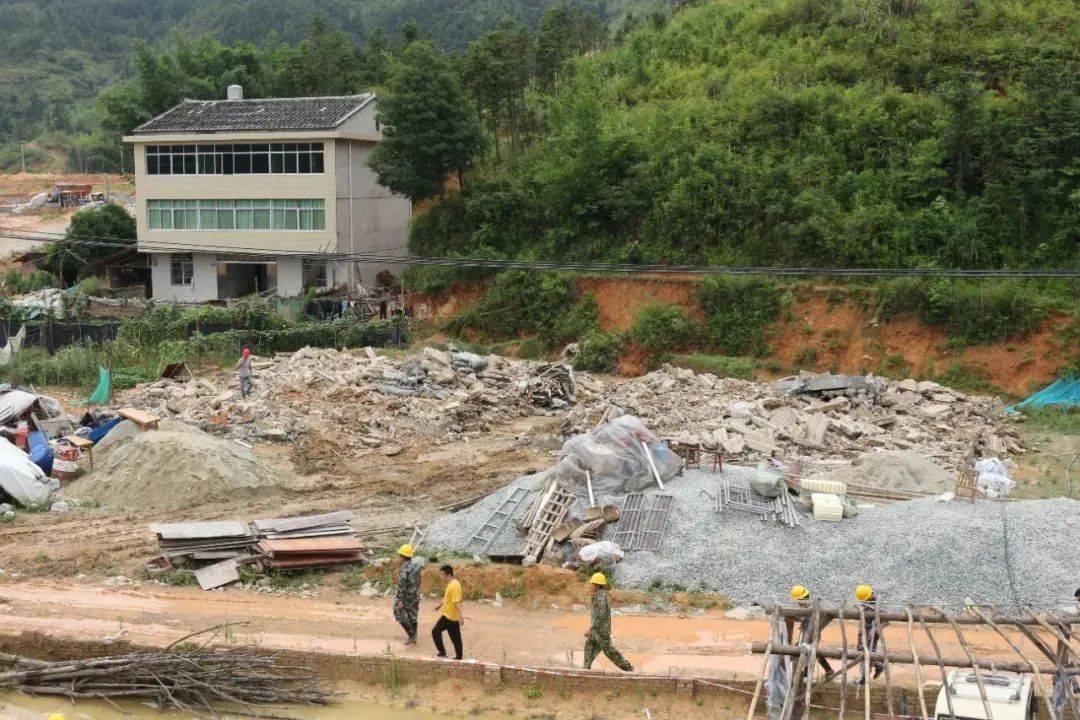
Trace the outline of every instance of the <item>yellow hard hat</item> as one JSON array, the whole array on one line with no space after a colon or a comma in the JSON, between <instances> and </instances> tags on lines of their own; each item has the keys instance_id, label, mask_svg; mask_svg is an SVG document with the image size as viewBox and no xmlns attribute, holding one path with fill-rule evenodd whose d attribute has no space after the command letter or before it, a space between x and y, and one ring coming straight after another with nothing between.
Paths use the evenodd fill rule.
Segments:
<instances>
[{"instance_id":1,"label":"yellow hard hat","mask_svg":"<svg viewBox=\"0 0 1080 720\"><path fill-rule=\"evenodd\" d=\"M65 716L61 713L53 713L49 715L47 720L65 720Z\"/></svg>"},{"instance_id":2,"label":"yellow hard hat","mask_svg":"<svg viewBox=\"0 0 1080 720\"><path fill-rule=\"evenodd\" d=\"M599 586L607 586L607 581L605 575L601 572L597 572L591 576L590 581L593 584Z\"/></svg>"},{"instance_id":3,"label":"yellow hard hat","mask_svg":"<svg viewBox=\"0 0 1080 720\"><path fill-rule=\"evenodd\" d=\"M804 600L810 598L810 591L805 586L797 585L791 588L790 595L793 600Z\"/></svg>"},{"instance_id":4,"label":"yellow hard hat","mask_svg":"<svg viewBox=\"0 0 1080 720\"><path fill-rule=\"evenodd\" d=\"M863 601L869 601L873 596L873 590L871 586L864 584L857 586L855 593L856 600Z\"/></svg>"},{"instance_id":5,"label":"yellow hard hat","mask_svg":"<svg viewBox=\"0 0 1080 720\"><path fill-rule=\"evenodd\" d=\"M400 546L398 550L398 554L404 557L409 558L413 558L415 554L414 547L410 544L407 543Z\"/></svg>"}]
</instances>

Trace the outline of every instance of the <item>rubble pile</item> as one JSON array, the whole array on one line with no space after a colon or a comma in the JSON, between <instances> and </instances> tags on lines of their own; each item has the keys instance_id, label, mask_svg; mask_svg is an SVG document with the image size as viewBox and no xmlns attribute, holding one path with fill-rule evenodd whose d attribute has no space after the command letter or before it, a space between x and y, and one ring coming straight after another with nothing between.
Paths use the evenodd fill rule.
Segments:
<instances>
[{"instance_id":1,"label":"rubble pile","mask_svg":"<svg viewBox=\"0 0 1080 720\"><path fill-rule=\"evenodd\" d=\"M616 386L612 391L589 402L580 402L568 415L566 432L584 432L601 416L614 417L625 412L637 416L661 434L684 443L722 452L725 457L744 462L772 457L799 456L832 459L851 459L871 450L911 450L953 471L970 463L970 457L1002 457L1023 452L1019 437L996 398L968 395L930 381L892 381L871 376L838 389L811 392L798 383L768 384L703 374L666 365L660 369Z\"/></svg>"},{"instance_id":2,"label":"rubble pile","mask_svg":"<svg viewBox=\"0 0 1080 720\"><path fill-rule=\"evenodd\" d=\"M248 398L240 397L234 374L226 372L184 381L162 379L137 388L125 401L165 417L197 425L227 429L234 437L250 440L285 440L299 438L317 429L337 427L349 431L354 449L379 448L413 437L445 442L485 430L513 417L545 413L565 408L602 390L601 383L573 372L569 366L530 362L464 352L446 352L429 347L418 354L398 359L379 356L369 349L363 354L311 347L254 362L255 386Z\"/></svg>"}]
</instances>

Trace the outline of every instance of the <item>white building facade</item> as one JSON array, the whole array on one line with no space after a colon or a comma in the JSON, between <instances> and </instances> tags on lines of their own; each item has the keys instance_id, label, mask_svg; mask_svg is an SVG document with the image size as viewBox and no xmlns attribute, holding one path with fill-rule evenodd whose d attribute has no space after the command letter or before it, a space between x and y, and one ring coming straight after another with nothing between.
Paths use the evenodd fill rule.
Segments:
<instances>
[{"instance_id":1,"label":"white building facade","mask_svg":"<svg viewBox=\"0 0 1080 720\"><path fill-rule=\"evenodd\" d=\"M273 293L285 298L300 295L310 288L342 287L352 292L374 287L379 272L401 273L403 265L392 263L362 263L332 258L339 254L405 255L411 202L381 186L366 162L381 136L376 118L376 97L372 94L340 97L243 100L240 88L231 86L229 100L187 100L135 129L125 140L134 147L138 249L149 254L154 299L199 302L221 300L257 293Z\"/></svg>"}]
</instances>

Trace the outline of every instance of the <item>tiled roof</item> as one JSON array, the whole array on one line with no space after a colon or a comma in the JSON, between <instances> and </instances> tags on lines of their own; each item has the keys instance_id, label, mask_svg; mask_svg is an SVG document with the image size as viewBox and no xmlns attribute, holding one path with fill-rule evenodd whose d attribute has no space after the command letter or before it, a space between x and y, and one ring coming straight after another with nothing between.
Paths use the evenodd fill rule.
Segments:
<instances>
[{"instance_id":1,"label":"tiled roof","mask_svg":"<svg viewBox=\"0 0 1080 720\"><path fill-rule=\"evenodd\" d=\"M371 93L350 96L297 98L226 100L186 100L136 128L133 134L173 133L182 132L198 133L240 131L332 130L375 96Z\"/></svg>"}]
</instances>

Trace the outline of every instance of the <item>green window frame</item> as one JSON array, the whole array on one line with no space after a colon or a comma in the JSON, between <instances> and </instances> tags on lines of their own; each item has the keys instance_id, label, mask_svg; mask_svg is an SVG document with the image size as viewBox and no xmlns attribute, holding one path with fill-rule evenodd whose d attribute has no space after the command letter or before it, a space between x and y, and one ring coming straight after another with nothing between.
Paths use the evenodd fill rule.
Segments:
<instances>
[{"instance_id":1,"label":"green window frame","mask_svg":"<svg viewBox=\"0 0 1080 720\"><path fill-rule=\"evenodd\" d=\"M268 200L236 199L232 200L148 200L146 207L148 228L152 230L191 230L212 231L216 230L287 231L322 231L326 228L325 201L321 199L280 199Z\"/></svg>"}]
</instances>

